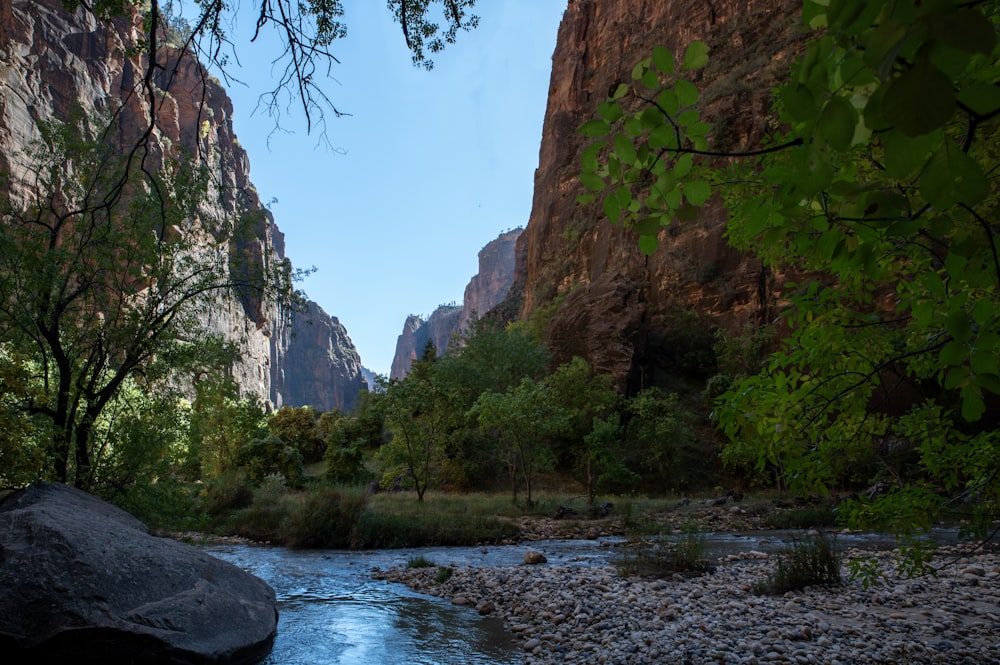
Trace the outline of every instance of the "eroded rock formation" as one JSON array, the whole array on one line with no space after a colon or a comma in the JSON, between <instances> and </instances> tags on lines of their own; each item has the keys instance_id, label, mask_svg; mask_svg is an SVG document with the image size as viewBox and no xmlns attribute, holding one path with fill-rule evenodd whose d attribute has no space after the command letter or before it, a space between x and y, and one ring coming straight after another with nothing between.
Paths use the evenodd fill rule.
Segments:
<instances>
[{"instance_id":1,"label":"eroded rock formation","mask_svg":"<svg viewBox=\"0 0 1000 665\"><path fill-rule=\"evenodd\" d=\"M150 125L150 108L142 84L146 62L133 48L141 34L125 19L109 24L96 21L86 12L68 13L60 0L16 0L3 3L0 13L0 173L17 173L25 167L24 149L39 136L38 123L47 120L65 121L75 112L106 115L119 111L118 139L124 144L135 141ZM228 247L233 271L284 260L284 239L249 179L249 159L232 130L233 106L224 89L193 57L167 47L160 55L164 66L154 73L156 121L148 149L155 160L182 150L200 160L212 174L205 219L250 215L257 227L250 240ZM231 371L244 392L265 401L346 407L354 399L353 386L361 386L361 367L356 351L340 324L312 305L313 317L294 316L293 326L316 320L329 335L318 340L315 328L288 329L289 316L272 303L248 295L222 298L204 316L205 327L238 344L241 354ZM315 339L318 348L310 350L299 340ZM320 385L324 377L336 377L333 386ZM299 377L315 391L294 385ZM283 366L286 358L297 364L293 371Z\"/></svg>"},{"instance_id":2,"label":"eroded rock formation","mask_svg":"<svg viewBox=\"0 0 1000 665\"><path fill-rule=\"evenodd\" d=\"M767 127L770 87L786 70L802 39L795 29L800 4L786 0L571 0L559 28L530 220L518 243L518 266L507 310L516 309L522 318L554 302L561 302L545 331L546 342L560 363L577 354L616 376L620 388L636 388L656 380L656 373L671 372L670 350L678 335L689 335L691 325L721 326L729 330L772 320L779 282L756 260L729 248L723 235L725 220L720 206L711 207L692 222L678 223L661 233L659 249L650 258L638 252L635 236L606 222L599 203L581 207L575 199L585 191L578 182L581 152L590 140L576 132L619 81L627 81L633 66L660 44L680 55L691 41L704 40L711 48L710 64L695 81L701 91L703 117L714 124L713 142L716 149L732 149L757 144Z\"/></svg>"},{"instance_id":3,"label":"eroded rock formation","mask_svg":"<svg viewBox=\"0 0 1000 665\"><path fill-rule=\"evenodd\" d=\"M507 297L514 279L516 242L524 229L518 228L500 234L495 240L488 243L478 254L478 273L472 277L464 292L462 306L441 305L426 321L415 315L408 316L398 340L389 378L402 378L406 376L413 362L421 356L428 340L433 342L439 355L445 352L454 336L465 334L472 322L488 313Z\"/></svg>"}]
</instances>

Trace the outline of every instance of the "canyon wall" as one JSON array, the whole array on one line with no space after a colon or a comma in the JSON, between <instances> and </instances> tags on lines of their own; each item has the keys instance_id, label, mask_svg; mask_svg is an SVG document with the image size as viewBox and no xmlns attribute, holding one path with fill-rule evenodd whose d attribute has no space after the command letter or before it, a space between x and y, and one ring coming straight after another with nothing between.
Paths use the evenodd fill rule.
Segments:
<instances>
[{"instance_id":1,"label":"canyon wall","mask_svg":"<svg viewBox=\"0 0 1000 665\"><path fill-rule=\"evenodd\" d=\"M693 79L701 92L702 116L713 125L713 149L730 150L756 145L768 127L769 92L800 47L802 38L797 28L800 4L785 0L570 0L558 32L530 220L518 242L515 284L502 310L524 319L556 304L543 334L558 363L580 355L602 371L612 372L622 390L633 390L659 382L683 363L678 354L697 337L708 337L717 326L732 331L773 321L780 280L755 259L729 248L724 237L724 211L712 204L692 222L677 222L661 232L659 249L650 257L638 252L635 236L605 220L599 201L587 206L575 202L586 191L578 182L582 149L591 141L576 132L620 81L630 81L631 68L658 44L673 50L679 61L688 43L698 39L710 44L710 64Z\"/></svg>"},{"instance_id":2,"label":"canyon wall","mask_svg":"<svg viewBox=\"0 0 1000 665\"><path fill-rule=\"evenodd\" d=\"M249 214L258 221L252 239L228 248L234 270L284 261L284 239L249 179L249 159L232 130L233 106L224 89L193 57L167 47L158 55L164 66L155 70L152 82L155 101L151 107L142 84L147 62L134 48L141 34L130 21L97 22L85 11L67 12L59 0L16 0L0 4L0 173L23 173L25 148L39 136L38 123L46 120L65 121L80 109L87 115L118 113L117 139L124 145L132 144L153 124L148 150L155 160L184 150L207 167L211 175L204 219L215 221ZM340 324L311 303L309 311L316 328L303 328L307 318L282 311L276 304L246 295L220 298L204 316L205 328L237 344L241 355L230 370L243 392L266 402L344 408L353 403L355 387L364 385L357 353ZM323 383L334 376L333 385Z\"/></svg>"},{"instance_id":3,"label":"canyon wall","mask_svg":"<svg viewBox=\"0 0 1000 665\"><path fill-rule=\"evenodd\" d=\"M478 317L484 316L507 297L514 279L516 242L522 233L523 228L517 228L501 234L478 252L478 273L472 277L465 289L462 306L441 306L430 315L426 321L415 315L409 316L398 339L391 369L390 378L402 379L406 376L414 360L420 358L428 340L433 342L439 355L444 353L455 335L463 335Z\"/></svg>"}]
</instances>

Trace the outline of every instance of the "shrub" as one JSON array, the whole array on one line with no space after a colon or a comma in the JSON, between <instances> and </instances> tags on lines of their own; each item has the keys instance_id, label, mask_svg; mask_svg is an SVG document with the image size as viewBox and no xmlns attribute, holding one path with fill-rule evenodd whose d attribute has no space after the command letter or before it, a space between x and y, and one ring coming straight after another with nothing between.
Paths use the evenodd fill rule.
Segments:
<instances>
[{"instance_id":1,"label":"shrub","mask_svg":"<svg viewBox=\"0 0 1000 665\"><path fill-rule=\"evenodd\" d=\"M841 583L841 553L834 537L815 531L814 535L794 538L779 556L775 570L768 576L767 580L754 585L753 589L756 594L779 594L815 585L836 584Z\"/></svg>"},{"instance_id":2,"label":"shrub","mask_svg":"<svg viewBox=\"0 0 1000 665\"><path fill-rule=\"evenodd\" d=\"M643 576L656 577L672 573L690 573L697 574L710 572L711 567L705 557L706 548L704 535L696 522L690 520L683 528L680 537L658 536L652 541L644 541L628 546L617 565L620 574L627 576Z\"/></svg>"},{"instance_id":3,"label":"shrub","mask_svg":"<svg viewBox=\"0 0 1000 665\"><path fill-rule=\"evenodd\" d=\"M253 439L241 446L236 457L236 464L246 470L247 474L255 484L261 483L266 475L277 474L283 476L288 485L295 487L300 485L303 474L303 462L301 454L293 447L284 443L280 438L272 435L266 437Z\"/></svg>"},{"instance_id":4,"label":"shrub","mask_svg":"<svg viewBox=\"0 0 1000 665\"><path fill-rule=\"evenodd\" d=\"M297 497L291 505L287 519L282 524L281 540L290 547L313 548L344 548L350 545L351 537L355 524L366 505L367 497L362 490L346 490L329 487L320 487L312 489Z\"/></svg>"},{"instance_id":5,"label":"shrub","mask_svg":"<svg viewBox=\"0 0 1000 665\"><path fill-rule=\"evenodd\" d=\"M233 524L237 534L258 542L281 542L284 525L289 514L287 489L279 477L270 476L254 493L252 505L234 514Z\"/></svg>"},{"instance_id":6,"label":"shrub","mask_svg":"<svg viewBox=\"0 0 1000 665\"><path fill-rule=\"evenodd\" d=\"M207 483L202 494L202 506L204 511L211 515L216 516L233 510L250 506L254 500L253 491L248 477L245 471L239 470L225 472Z\"/></svg>"},{"instance_id":7,"label":"shrub","mask_svg":"<svg viewBox=\"0 0 1000 665\"><path fill-rule=\"evenodd\" d=\"M837 526L837 514L830 505L824 506L809 506L777 511L769 515L764 522L765 527L779 529L805 529Z\"/></svg>"},{"instance_id":8,"label":"shrub","mask_svg":"<svg viewBox=\"0 0 1000 665\"><path fill-rule=\"evenodd\" d=\"M435 576L435 582L440 584L446 581L452 577L453 571L452 567L442 567L444 566L438 568L438 570Z\"/></svg>"},{"instance_id":9,"label":"shrub","mask_svg":"<svg viewBox=\"0 0 1000 665\"><path fill-rule=\"evenodd\" d=\"M426 568L435 566L434 562L421 555L420 556L414 557L408 560L406 567L408 569Z\"/></svg>"}]
</instances>

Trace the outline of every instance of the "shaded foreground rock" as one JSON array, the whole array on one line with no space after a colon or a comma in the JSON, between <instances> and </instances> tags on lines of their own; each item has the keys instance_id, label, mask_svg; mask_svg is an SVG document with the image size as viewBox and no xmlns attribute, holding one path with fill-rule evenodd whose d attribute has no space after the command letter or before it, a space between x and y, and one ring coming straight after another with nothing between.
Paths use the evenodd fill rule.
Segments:
<instances>
[{"instance_id":1,"label":"shaded foreground rock","mask_svg":"<svg viewBox=\"0 0 1000 665\"><path fill-rule=\"evenodd\" d=\"M147 527L131 515L84 492L62 485L41 483L9 495L0 502L0 649L5 663L49 662L174 664L220 663L254 663L269 653L276 631L277 615L275 593L266 583L234 566L182 543L149 535Z\"/></svg>"}]
</instances>

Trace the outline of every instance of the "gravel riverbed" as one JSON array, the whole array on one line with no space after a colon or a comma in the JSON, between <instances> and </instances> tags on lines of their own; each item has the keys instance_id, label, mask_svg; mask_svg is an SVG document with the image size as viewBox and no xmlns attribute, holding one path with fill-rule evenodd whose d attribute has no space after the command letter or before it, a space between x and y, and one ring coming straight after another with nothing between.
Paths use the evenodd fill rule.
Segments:
<instances>
[{"instance_id":1,"label":"gravel riverbed","mask_svg":"<svg viewBox=\"0 0 1000 665\"><path fill-rule=\"evenodd\" d=\"M499 567L452 567L450 579L438 582L439 568L374 570L374 578L408 585L413 589L502 618L518 639L528 665L565 663L610 664L790 663L837 665L888 663L1000 664L1000 556L996 550L970 553L958 547L942 547L931 562L939 574L906 579L896 573L891 552L847 551L844 558L875 557L887 580L866 589L861 580L851 580L845 566L843 585L811 588L776 596L756 595L751 587L774 569L774 556L753 552L725 557L712 573L696 577L673 576L665 578L622 577L613 566L522 565Z\"/></svg>"}]
</instances>

